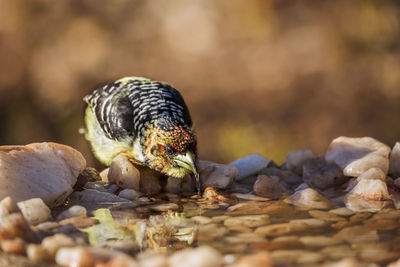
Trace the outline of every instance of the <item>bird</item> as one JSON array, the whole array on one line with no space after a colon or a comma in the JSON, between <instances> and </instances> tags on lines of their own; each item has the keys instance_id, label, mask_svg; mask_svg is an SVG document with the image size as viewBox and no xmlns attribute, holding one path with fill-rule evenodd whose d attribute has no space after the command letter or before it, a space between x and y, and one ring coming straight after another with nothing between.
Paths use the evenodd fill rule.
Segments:
<instances>
[{"instance_id":1,"label":"bird","mask_svg":"<svg viewBox=\"0 0 400 267\"><path fill-rule=\"evenodd\" d=\"M127 157L132 163L145 166L169 177L182 178L188 174L193 174L196 178L198 192L200 189L197 163L197 142L193 124L189 110L181 94L172 86L164 82L155 81L142 77L126 77L94 90L83 98L87 105L85 112L85 137L91 145L92 150L96 158L105 165L109 166L114 158L121 154Z\"/></svg>"}]
</instances>

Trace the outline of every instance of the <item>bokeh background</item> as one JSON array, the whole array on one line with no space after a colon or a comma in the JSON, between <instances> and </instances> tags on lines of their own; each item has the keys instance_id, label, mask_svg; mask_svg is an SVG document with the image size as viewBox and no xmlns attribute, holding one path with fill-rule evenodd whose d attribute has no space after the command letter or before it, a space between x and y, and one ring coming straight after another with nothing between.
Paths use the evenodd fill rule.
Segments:
<instances>
[{"instance_id":1,"label":"bokeh background","mask_svg":"<svg viewBox=\"0 0 400 267\"><path fill-rule=\"evenodd\" d=\"M258 152L278 162L283 162L288 151L310 148L315 154L324 153L330 141L337 136L372 136L392 146L400 137L400 1L340 0L336 1L250 0L206 0L198 1L170 0L166 1L110 0L0 0L0 144L22 144L41 141L53 141L71 145L83 152L91 165L95 164L88 145L78 131L83 124L83 96L99 86L119 78L131 75L142 76L171 83L183 94L196 125L200 158L226 163L250 153Z\"/></svg>"}]
</instances>

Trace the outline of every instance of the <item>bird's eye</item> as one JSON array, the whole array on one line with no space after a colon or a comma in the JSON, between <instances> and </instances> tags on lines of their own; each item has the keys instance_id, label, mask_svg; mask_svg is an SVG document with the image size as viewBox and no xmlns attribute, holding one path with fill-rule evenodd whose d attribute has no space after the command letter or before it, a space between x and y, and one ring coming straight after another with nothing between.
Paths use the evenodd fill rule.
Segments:
<instances>
[{"instance_id":1,"label":"bird's eye","mask_svg":"<svg viewBox=\"0 0 400 267\"><path fill-rule=\"evenodd\" d=\"M166 151L168 155L173 155L175 152L173 148L169 146L165 146L165 151Z\"/></svg>"}]
</instances>

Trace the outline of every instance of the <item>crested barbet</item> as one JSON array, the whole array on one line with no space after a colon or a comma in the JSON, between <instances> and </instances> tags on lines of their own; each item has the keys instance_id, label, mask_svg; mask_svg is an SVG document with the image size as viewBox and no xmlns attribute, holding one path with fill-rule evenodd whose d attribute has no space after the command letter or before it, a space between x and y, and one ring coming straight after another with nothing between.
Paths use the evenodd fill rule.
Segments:
<instances>
[{"instance_id":1,"label":"crested barbet","mask_svg":"<svg viewBox=\"0 0 400 267\"><path fill-rule=\"evenodd\" d=\"M194 174L199 190L199 179L196 161L197 157L196 140L189 111L180 93L173 87L165 83L139 77L125 77L95 90L83 99L88 105L85 112L86 138L90 143L95 156L99 161L108 166L117 155L122 154L128 158L133 163L145 166L171 177L182 178L187 174Z\"/></svg>"}]
</instances>

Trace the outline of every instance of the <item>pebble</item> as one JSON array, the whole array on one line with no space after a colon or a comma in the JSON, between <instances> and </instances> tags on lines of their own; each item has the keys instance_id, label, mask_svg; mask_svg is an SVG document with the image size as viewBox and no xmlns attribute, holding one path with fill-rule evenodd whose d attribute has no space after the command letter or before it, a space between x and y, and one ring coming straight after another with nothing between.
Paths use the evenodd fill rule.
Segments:
<instances>
[{"instance_id":1,"label":"pebble","mask_svg":"<svg viewBox=\"0 0 400 267\"><path fill-rule=\"evenodd\" d=\"M83 216L87 215L87 211L85 207L78 205L73 205L73 206L69 208L57 216L56 220L58 221L69 218L79 216Z\"/></svg>"},{"instance_id":2,"label":"pebble","mask_svg":"<svg viewBox=\"0 0 400 267\"><path fill-rule=\"evenodd\" d=\"M342 259L348 257L353 257L357 256L358 252L354 250L353 251L349 245L337 245L335 246L330 246L326 247L321 250L320 249L320 253L324 254L328 257L332 258L333 259Z\"/></svg>"},{"instance_id":3,"label":"pebble","mask_svg":"<svg viewBox=\"0 0 400 267\"><path fill-rule=\"evenodd\" d=\"M340 185L344 183L344 182L348 180L343 174L341 168L333 162L326 162L322 156L317 158L313 158L305 160L303 164L303 176L306 182L310 182L320 189L325 189Z\"/></svg>"},{"instance_id":4,"label":"pebble","mask_svg":"<svg viewBox=\"0 0 400 267\"><path fill-rule=\"evenodd\" d=\"M216 224L212 224L199 225L198 240L201 241L211 241L217 238L220 238L226 235L229 231L226 227Z\"/></svg>"},{"instance_id":5,"label":"pebble","mask_svg":"<svg viewBox=\"0 0 400 267\"><path fill-rule=\"evenodd\" d=\"M22 213L24 217L30 224L35 225L47 221L51 218L51 211L43 201L42 199L38 198L33 198L31 199L19 202L17 204Z\"/></svg>"},{"instance_id":6,"label":"pebble","mask_svg":"<svg viewBox=\"0 0 400 267\"><path fill-rule=\"evenodd\" d=\"M9 195L14 201L18 202L33 198L40 198L50 207L54 207L63 203L68 196L73 190L72 188L76 182L79 174L86 166L86 161L80 152L68 146L54 143L36 143L23 146L0 146L0 182L2 185L0 189L0 200Z\"/></svg>"},{"instance_id":7,"label":"pebble","mask_svg":"<svg viewBox=\"0 0 400 267\"><path fill-rule=\"evenodd\" d=\"M42 232L47 232L52 233L52 232L62 226L58 223L56 222L46 221L48 222L44 222L35 226L37 230L41 231Z\"/></svg>"},{"instance_id":8,"label":"pebble","mask_svg":"<svg viewBox=\"0 0 400 267\"><path fill-rule=\"evenodd\" d=\"M334 162L342 168L344 175L349 176L357 177L369 169L374 167L379 168L386 174L388 172L390 147L370 137L355 138L347 137L338 137L332 141L325 156L325 160Z\"/></svg>"},{"instance_id":9,"label":"pebble","mask_svg":"<svg viewBox=\"0 0 400 267\"><path fill-rule=\"evenodd\" d=\"M259 196L272 199L280 199L285 191L284 187L277 181L274 179L268 176L264 175L259 175L256 180L254 184L253 189L254 193Z\"/></svg>"},{"instance_id":10,"label":"pebble","mask_svg":"<svg viewBox=\"0 0 400 267\"><path fill-rule=\"evenodd\" d=\"M99 222L96 219L89 217L85 215L81 215L79 216L67 218L63 220L59 221L59 224L63 226L70 224L76 227L77 228L84 228L89 227Z\"/></svg>"},{"instance_id":11,"label":"pebble","mask_svg":"<svg viewBox=\"0 0 400 267\"><path fill-rule=\"evenodd\" d=\"M325 255L321 255L320 253L307 251L308 250L299 250L293 249L295 250L278 250L271 252L271 257L274 262L281 262L285 263L287 262L296 263L294 262L301 263L312 263L317 262L325 258Z\"/></svg>"},{"instance_id":12,"label":"pebble","mask_svg":"<svg viewBox=\"0 0 400 267\"><path fill-rule=\"evenodd\" d=\"M353 243L370 242L374 242L379 240L379 236L378 235L377 230L373 230L364 226L353 226L345 228L344 228L334 235L334 238L346 241Z\"/></svg>"},{"instance_id":13,"label":"pebble","mask_svg":"<svg viewBox=\"0 0 400 267\"><path fill-rule=\"evenodd\" d=\"M86 267L90 267L94 266L95 259L94 258L89 251L85 247L77 246L78 247L68 248L63 248L59 249L57 253L55 258L55 262L59 265L64 266L73 266Z\"/></svg>"},{"instance_id":14,"label":"pebble","mask_svg":"<svg viewBox=\"0 0 400 267\"><path fill-rule=\"evenodd\" d=\"M312 229L325 227L327 224L325 221L317 219L299 219L297 220L293 220L287 223L275 224L264 226L258 227L255 231L255 233L264 236L279 236L285 234L290 234L305 231L311 230Z\"/></svg>"},{"instance_id":15,"label":"pebble","mask_svg":"<svg viewBox=\"0 0 400 267\"><path fill-rule=\"evenodd\" d=\"M118 197L123 198L130 200L135 200L142 196L143 194L133 189L123 189L118 195Z\"/></svg>"},{"instance_id":16,"label":"pebble","mask_svg":"<svg viewBox=\"0 0 400 267\"><path fill-rule=\"evenodd\" d=\"M312 210L307 213L311 214L309 215L315 218L324 220L325 221L330 221L334 222L341 221L346 221L346 219L331 212L327 212L318 210Z\"/></svg>"},{"instance_id":17,"label":"pebble","mask_svg":"<svg viewBox=\"0 0 400 267\"><path fill-rule=\"evenodd\" d=\"M286 165L287 169L299 175L302 175L303 167L303 163L308 159L313 158L313 154L311 150L297 150L299 151L290 152L287 154Z\"/></svg>"},{"instance_id":18,"label":"pebble","mask_svg":"<svg viewBox=\"0 0 400 267\"><path fill-rule=\"evenodd\" d=\"M71 201L75 201L77 203L92 203L90 204L102 202L113 203L125 202L129 202L129 200L119 197L111 193L103 192L93 189L85 189L87 190L73 192L70 197Z\"/></svg>"},{"instance_id":19,"label":"pebble","mask_svg":"<svg viewBox=\"0 0 400 267\"><path fill-rule=\"evenodd\" d=\"M212 222L213 222L212 218L211 218L204 216L193 216L195 217L191 217L191 220L200 224L208 224Z\"/></svg>"},{"instance_id":20,"label":"pebble","mask_svg":"<svg viewBox=\"0 0 400 267\"><path fill-rule=\"evenodd\" d=\"M299 241L303 243L306 247L317 248L329 246L336 245L343 243L343 241L339 239L336 239L331 237L323 236L303 236L299 238Z\"/></svg>"},{"instance_id":21,"label":"pebble","mask_svg":"<svg viewBox=\"0 0 400 267\"><path fill-rule=\"evenodd\" d=\"M55 235L44 238L41 243L42 247L46 249L53 258L56 254L58 250L64 247L72 247L76 245L76 244L73 239L63 234L55 234Z\"/></svg>"},{"instance_id":22,"label":"pebble","mask_svg":"<svg viewBox=\"0 0 400 267\"><path fill-rule=\"evenodd\" d=\"M179 209L179 205L174 203L163 203L161 204L156 204L148 206L151 210L155 211L164 212L170 210L177 210Z\"/></svg>"},{"instance_id":23,"label":"pebble","mask_svg":"<svg viewBox=\"0 0 400 267\"><path fill-rule=\"evenodd\" d=\"M340 216L346 216L344 217L350 216L355 214L355 212L345 207L340 207L342 208L338 208L327 211L330 212Z\"/></svg>"},{"instance_id":24,"label":"pebble","mask_svg":"<svg viewBox=\"0 0 400 267\"><path fill-rule=\"evenodd\" d=\"M287 170L281 170L275 175L278 176L280 178L280 182L282 182L289 186L294 186L299 184L303 182L303 178L300 176L296 174L291 171Z\"/></svg>"},{"instance_id":25,"label":"pebble","mask_svg":"<svg viewBox=\"0 0 400 267\"><path fill-rule=\"evenodd\" d=\"M8 239L21 238L26 241L33 242L37 240L37 235L33 232L28 223L21 213L13 213L4 217L0 221L0 239Z\"/></svg>"},{"instance_id":26,"label":"pebble","mask_svg":"<svg viewBox=\"0 0 400 267\"><path fill-rule=\"evenodd\" d=\"M161 176L158 172L152 170L147 168L138 166L138 168L140 172L140 189L139 191L147 195L154 195L160 193L162 189L162 187L160 184L159 180Z\"/></svg>"},{"instance_id":27,"label":"pebble","mask_svg":"<svg viewBox=\"0 0 400 267\"><path fill-rule=\"evenodd\" d=\"M312 188L306 188L301 190L297 191L289 197L289 198L285 200L296 206L308 209L330 209L334 206L333 205L329 200L324 197Z\"/></svg>"},{"instance_id":28,"label":"pebble","mask_svg":"<svg viewBox=\"0 0 400 267\"><path fill-rule=\"evenodd\" d=\"M124 254L121 255L113 258L104 266L107 267L142 267L144 266L140 265L139 264L134 258ZM155 267L154 265L153 267Z\"/></svg>"},{"instance_id":29,"label":"pebble","mask_svg":"<svg viewBox=\"0 0 400 267\"><path fill-rule=\"evenodd\" d=\"M14 212L20 211L17 205L15 203L12 198L8 196L9 197L6 197L0 201L0 219Z\"/></svg>"},{"instance_id":30,"label":"pebble","mask_svg":"<svg viewBox=\"0 0 400 267\"><path fill-rule=\"evenodd\" d=\"M269 217L268 215L249 215L247 216L237 216L231 217L227 219L224 221L224 225L228 227L234 226L241 225L252 228L253 227L257 227L265 225L269 223L270 222Z\"/></svg>"},{"instance_id":31,"label":"pebble","mask_svg":"<svg viewBox=\"0 0 400 267\"><path fill-rule=\"evenodd\" d=\"M211 187L221 189L225 189L229 187L238 176L239 172L237 167L232 165L224 165L211 162L207 161L199 160L198 162L198 166L201 184L202 188Z\"/></svg>"},{"instance_id":32,"label":"pebble","mask_svg":"<svg viewBox=\"0 0 400 267\"><path fill-rule=\"evenodd\" d=\"M370 168L364 172L357 178L357 182L358 182L365 179L375 179L380 180L384 182L385 182L386 178L386 174L379 168Z\"/></svg>"},{"instance_id":33,"label":"pebble","mask_svg":"<svg viewBox=\"0 0 400 267\"><path fill-rule=\"evenodd\" d=\"M232 162L228 165L231 166L236 167L238 170L238 175L236 179L237 181L241 181L241 180L246 178L247 177L258 174L258 173L272 163L272 161L271 160L264 157L259 154L252 154L245 157Z\"/></svg>"},{"instance_id":34,"label":"pebble","mask_svg":"<svg viewBox=\"0 0 400 267\"><path fill-rule=\"evenodd\" d=\"M190 175L186 175L182 178L180 178L168 177L167 183L165 187L165 191L169 193L176 194L182 193L185 192L190 193L195 192L195 179Z\"/></svg>"},{"instance_id":35,"label":"pebble","mask_svg":"<svg viewBox=\"0 0 400 267\"><path fill-rule=\"evenodd\" d=\"M133 189L139 192L140 180L141 179L139 170L130 162L126 156L120 154L113 159L109 169L107 177L109 182L116 184L122 188L126 188Z\"/></svg>"},{"instance_id":36,"label":"pebble","mask_svg":"<svg viewBox=\"0 0 400 267\"><path fill-rule=\"evenodd\" d=\"M29 244L26 249L26 253L29 260L33 262L39 262L43 263L44 262L48 262L54 259L47 250L40 245L34 244Z\"/></svg>"},{"instance_id":37,"label":"pebble","mask_svg":"<svg viewBox=\"0 0 400 267\"><path fill-rule=\"evenodd\" d=\"M14 238L16 239L11 239L1 240L0 246L2 251L9 254L21 254L19 255L25 254L25 251L26 243L23 239L19 238Z\"/></svg>"},{"instance_id":38,"label":"pebble","mask_svg":"<svg viewBox=\"0 0 400 267\"><path fill-rule=\"evenodd\" d=\"M251 194L237 193L233 193L231 194L239 199L245 200L258 201L270 201L270 199Z\"/></svg>"},{"instance_id":39,"label":"pebble","mask_svg":"<svg viewBox=\"0 0 400 267\"><path fill-rule=\"evenodd\" d=\"M256 253L248 255L241 256L238 260L233 263L234 264L227 265L227 267L270 267L274 266L269 252L265 251L261 251Z\"/></svg>"},{"instance_id":40,"label":"pebble","mask_svg":"<svg viewBox=\"0 0 400 267\"><path fill-rule=\"evenodd\" d=\"M364 266L354 258L345 258L335 262L329 263L322 265L325 267L357 267Z\"/></svg>"},{"instance_id":41,"label":"pebble","mask_svg":"<svg viewBox=\"0 0 400 267\"><path fill-rule=\"evenodd\" d=\"M170 266L179 267L184 267L188 266L195 267L220 267L222 263L222 255L215 249L208 246L200 246L200 247L193 249L190 248L175 252L174 254L169 257L168 261Z\"/></svg>"},{"instance_id":42,"label":"pebble","mask_svg":"<svg viewBox=\"0 0 400 267\"><path fill-rule=\"evenodd\" d=\"M391 151L389 161L389 173L395 178L400 177L400 142L396 142L394 146Z\"/></svg>"},{"instance_id":43,"label":"pebble","mask_svg":"<svg viewBox=\"0 0 400 267\"><path fill-rule=\"evenodd\" d=\"M391 204L392 202L385 182L379 179L363 179L358 182L350 192L346 195L344 200L346 207L354 211L377 211Z\"/></svg>"},{"instance_id":44,"label":"pebble","mask_svg":"<svg viewBox=\"0 0 400 267\"><path fill-rule=\"evenodd\" d=\"M109 182L108 176L109 168L105 168L107 169L103 169L99 174L100 177L103 182Z\"/></svg>"},{"instance_id":45,"label":"pebble","mask_svg":"<svg viewBox=\"0 0 400 267\"><path fill-rule=\"evenodd\" d=\"M168 267L168 259L166 255L153 253L150 255L145 255L147 256L139 255L138 257L140 266L143 267Z\"/></svg>"}]
</instances>

